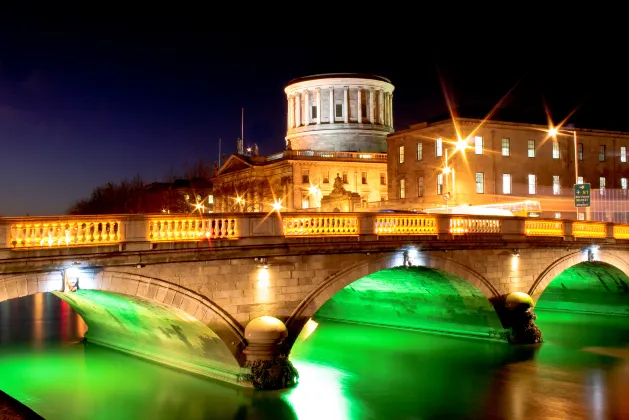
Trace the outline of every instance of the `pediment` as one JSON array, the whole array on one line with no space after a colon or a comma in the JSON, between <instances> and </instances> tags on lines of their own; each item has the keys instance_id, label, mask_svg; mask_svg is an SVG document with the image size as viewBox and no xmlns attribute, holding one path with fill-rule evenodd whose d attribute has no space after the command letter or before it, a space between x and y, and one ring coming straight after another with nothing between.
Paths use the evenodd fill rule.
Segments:
<instances>
[{"instance_id":1,"label":"pediment","mask_svg":"<svg viewBox=\"0 0 629 420\"><path fill-rule=\"evenodd\" d=\"M236 155L231 155L228 159L223 166L219 170L217 175L222 175L230 173L239 171L245 169L251 168L253 165Z\"/></svg>"}]
</instances>

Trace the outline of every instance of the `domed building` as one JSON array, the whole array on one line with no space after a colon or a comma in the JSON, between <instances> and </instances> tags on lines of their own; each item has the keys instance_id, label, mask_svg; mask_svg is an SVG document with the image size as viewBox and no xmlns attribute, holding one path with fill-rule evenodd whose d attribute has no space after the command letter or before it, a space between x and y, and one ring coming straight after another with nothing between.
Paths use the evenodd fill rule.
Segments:
<instances>
[{"instance_id":1,"label":"domed building","mask_svg":"<svg viewBox=\"0 0 629 420\"><path fill-rule=\"evenodd\" d=\"M285 88L287 100L287 130L285 150L268 156L259 156L255 153L245 153L240 141L236 153L225 162L213 177L215 212L236 212L241 211L268 212L274 203L280 202L284 211L355 211L367 202L387 200L387 175L386 136L393 131L393 115L392 108L394 87L388 79L380 76L350 73L312 75L293 80ZM344 197L341 201L327 199L331 197Z\"/></svg>"}]
</instances>

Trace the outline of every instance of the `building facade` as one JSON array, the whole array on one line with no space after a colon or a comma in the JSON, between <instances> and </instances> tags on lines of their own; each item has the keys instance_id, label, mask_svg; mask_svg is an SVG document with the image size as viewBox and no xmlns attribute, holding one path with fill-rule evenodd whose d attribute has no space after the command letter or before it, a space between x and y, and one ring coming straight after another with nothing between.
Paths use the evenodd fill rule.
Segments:
<instances>
[{"instance_id":1,"label":"building facade","mask_svg":"<svg viewBox=\"0 0 629 420\"><path fill-rule=\"evenodd\" d=\"M400 208L425 209L465 205L481 205L529 200L538 201L541 205L543 217L574 218L577 214L574 204L574 184L590 183L593 201L601 202L612 195L626 201L629 175L627 152L629 145L629 133L579 129L562 129L555 133L549 132L549 126L468 119L457 119L431 123L422 123L394 133L388 137L388 166L390 203ZM579 218L612 220L620 210L616 209L594 218L591 214L592 208L583 208Z\"/></svg>"},{"instance_id":2,"label":"building facade","mask_svg":"<svg viewBox=\"0 0 629 420\"><path fill-rule=\"evenodd\" d=\"M284 211L352 211L356 209L326 209L321 207L322 198L333 192L335 178L339 177L346 191L359 194L363 203L388 200L386 138L393 130L392 97L394 87L388 79L372 75L343 73L312 76L293 80L285 89L287 100L287 134L285 138L285 150L268 156L251 156L239 153L230 156L213 178L215 207L215 212L269 212L277 202Z\"/></svg>"}]
</instances>

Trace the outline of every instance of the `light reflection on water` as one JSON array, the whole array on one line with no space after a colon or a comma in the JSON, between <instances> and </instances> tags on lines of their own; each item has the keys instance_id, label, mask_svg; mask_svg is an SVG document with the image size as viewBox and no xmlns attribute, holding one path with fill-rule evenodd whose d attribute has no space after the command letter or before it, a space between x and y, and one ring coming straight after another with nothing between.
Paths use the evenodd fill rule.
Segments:
<instances>
[{"instance_id":1,"label":"light reflection on water","mask_svg":"<svg viewBox=\"0 0 629 420\"><path fill-rule=\"evenodd\" d=\"M489 342L323 321L307 340L296 345L291 358L300 372L300 386L288 391L263 393L246 391L169 369L107 349L79 342L86 326L64 302L51 295L45 294L0 303L0 388L24 402L48 419L209 419L324 419L431 419L435 418L528 420L557 418L584 419L629 418L629 322L624 318L541 312L538 321L546 340L543 346L515 347Z\"/></svg>"}]
</instances>

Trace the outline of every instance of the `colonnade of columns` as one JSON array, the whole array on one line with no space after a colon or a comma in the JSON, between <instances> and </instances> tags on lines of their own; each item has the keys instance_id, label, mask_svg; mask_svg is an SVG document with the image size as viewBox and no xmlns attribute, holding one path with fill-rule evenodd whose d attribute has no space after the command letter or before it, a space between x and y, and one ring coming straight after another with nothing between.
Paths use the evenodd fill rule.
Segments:
<instances>
[{"instance_id":1,"label":"colonnade of columns","mask_svg":"<svg viewBox=\"0 0 629 420\"><path fill-rule=\"evenodd\" d=\"M329 95L327 115L329 124L354 122L376 124L393 127L393 113L392 109L393 99L393 94L382 89L355 87L337 87L331 86L326 89ZM314 124L321 124L323 119L322 98L322 88L317 87L313 89L305 89L288 95L288 129ZM350 119L350 90L356 92L356 112ZM335 90L337 95L342 88L342 115L337 114L335 99ZM366 111L367 115L363 115L363 90L369 93L365 95Z\"/></svg>"}]
</instances>

